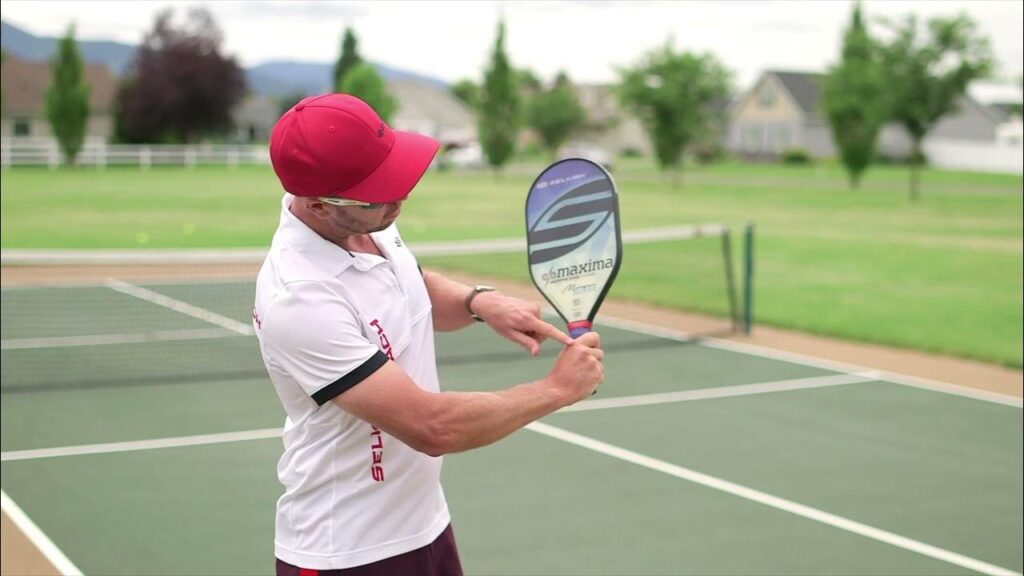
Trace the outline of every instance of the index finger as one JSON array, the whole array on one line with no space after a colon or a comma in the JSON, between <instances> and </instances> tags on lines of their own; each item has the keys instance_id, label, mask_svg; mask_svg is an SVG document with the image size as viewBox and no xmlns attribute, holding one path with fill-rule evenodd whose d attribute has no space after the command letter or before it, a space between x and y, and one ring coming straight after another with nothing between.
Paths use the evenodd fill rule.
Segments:
<instances>
[{"instance_id":1,"label":"index finger","mask_svg":"<svg viewBox=\"0 0 1024 576\"><path fill-rule=\"evenodd\" d=\"M533 321L534 326L530 330L536 333L556 340L566 346L570 345L574 342L572 338L553 325L541 319L538 318Z\"/></svg>"}]
</instances>

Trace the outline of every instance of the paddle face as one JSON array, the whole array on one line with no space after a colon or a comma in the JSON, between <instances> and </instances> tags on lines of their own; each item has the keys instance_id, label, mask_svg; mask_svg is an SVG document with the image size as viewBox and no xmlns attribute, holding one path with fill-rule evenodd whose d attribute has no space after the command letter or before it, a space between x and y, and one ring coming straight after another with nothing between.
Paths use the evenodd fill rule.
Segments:
<instances>
[{"instance_id":1,"label":"paddle face","mask_svg":"<svg viewBox=\"0 0 1024 576\"><path fill-rule=\"evenodd\" d=\"M528 259L531 276L538 289L567 323L573 338L590 330L592 322L620 267L622 253L617 191L611 177L601 166L588 160L573 158L556 162L543 171L531 186L526 205Z\"/></svg>"}]
</instances>

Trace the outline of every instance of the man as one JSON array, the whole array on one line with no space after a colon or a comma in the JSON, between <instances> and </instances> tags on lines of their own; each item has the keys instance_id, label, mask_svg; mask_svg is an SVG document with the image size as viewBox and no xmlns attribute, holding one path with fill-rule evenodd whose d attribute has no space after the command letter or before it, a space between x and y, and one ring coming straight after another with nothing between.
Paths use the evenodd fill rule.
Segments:
<instances>
[{"instance_id":1,"label":"man","mask_svg":"<svg viewBox=\"0 0 1024 576\"><path fill-rule=\"evenodd\" d=\"M285 190L280 224L258 278L253 319L263 358L287 417L283 434L285 450L277 469L286 491L277 504L275 548L278 575L347 574L462 574L446 502L440 485L441 455L493 443L532 421L592 394L603 378L602 353L596 332L574 340L540 318L539 307L485 287L468 287L432 272L422 272L394 226L403 202L429 166L440 145L423 135L391 130L366 103L350 95L330 94L305 99L282 116L272 131L270 153L274 169ZM441 392L436 371L433 330L456 330L481 320L536 356L546 337L565 345L547 378L497 392L483 393Z\"/></svg>"}]
</instances>

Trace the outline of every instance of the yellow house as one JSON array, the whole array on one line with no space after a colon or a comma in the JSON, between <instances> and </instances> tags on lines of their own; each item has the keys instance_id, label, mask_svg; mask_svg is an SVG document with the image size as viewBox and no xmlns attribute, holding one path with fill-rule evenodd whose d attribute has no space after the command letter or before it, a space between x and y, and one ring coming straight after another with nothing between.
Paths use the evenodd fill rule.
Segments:
<instances>
[{"instance_id":1,"label":"yellow house","mask_svg":"<svg viewBox=\"0 0 1024 576\"><path fill-rule=\"evenodd\" d=\"M0 122L0 133L6 141L12 138L25 139L49 139L52 134L45 110L46 92L52 81L51 63L26 61L6 53L0 71L3 93L2 118ZM85 82L90 86L90 115L85 139L106 141L113 135L113 105L115 100L117 85L115 77L106 65L97 63L87 63L84 67Z\"/></svg>"},{"instance_id":2,"label":"yellow house","mask_svg":"<svg viewBox=\"0 0 1024 576\"><path fill-rule=\"evenodd\" d=\"M788 149L803 149L815 157L827 157L836 155L828 122L819 109L820 83L824 78L823 74L776 71L765 71L749 91L742 95L732 108L726 142L727 149L740 156L750 158L775 158Z\"/></svg>"}]
</instances>

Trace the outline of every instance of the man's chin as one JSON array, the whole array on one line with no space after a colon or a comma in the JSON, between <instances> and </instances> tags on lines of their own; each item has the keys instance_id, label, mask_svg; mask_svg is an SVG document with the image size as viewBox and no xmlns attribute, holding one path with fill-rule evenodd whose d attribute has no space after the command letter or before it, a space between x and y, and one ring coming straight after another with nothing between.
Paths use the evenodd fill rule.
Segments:
<instances>
[{"instance_id":1,"label":"man's chin","mask_svg":"<svg viewBox=\"0 0 1024 576\"><path fill-rule=\"evenodd\" d=\"M377 226L368 231L370 232L376 232L384 230L391 226L397 218L397 216L392 218L387 219Z\"/></svg>"}]
</instances>

